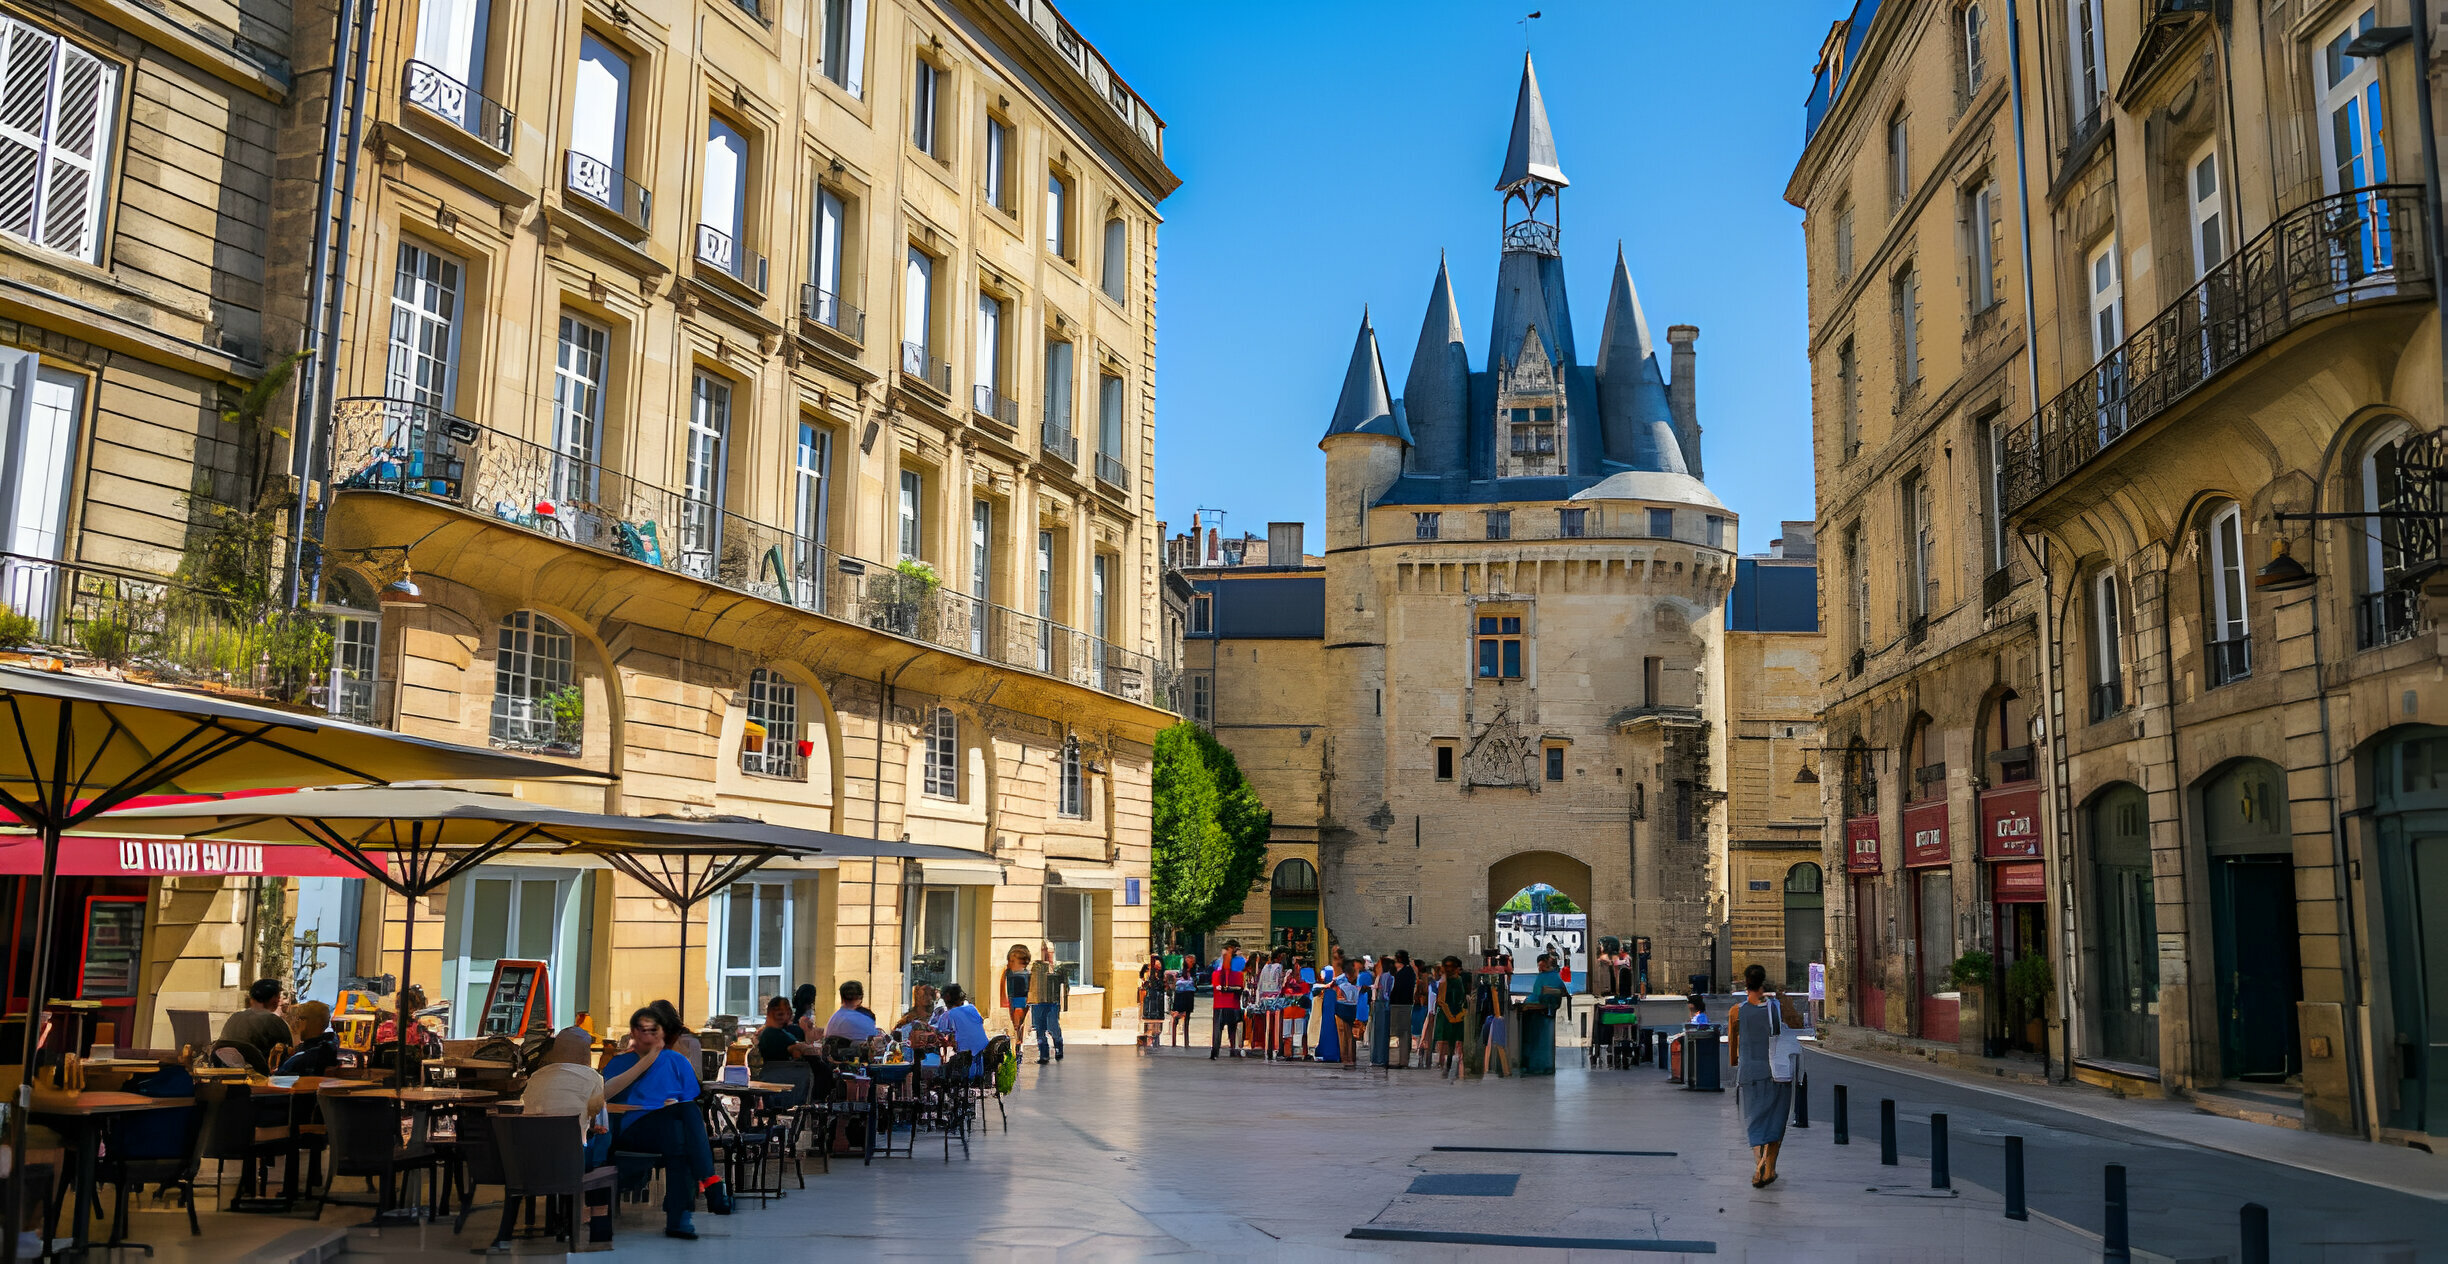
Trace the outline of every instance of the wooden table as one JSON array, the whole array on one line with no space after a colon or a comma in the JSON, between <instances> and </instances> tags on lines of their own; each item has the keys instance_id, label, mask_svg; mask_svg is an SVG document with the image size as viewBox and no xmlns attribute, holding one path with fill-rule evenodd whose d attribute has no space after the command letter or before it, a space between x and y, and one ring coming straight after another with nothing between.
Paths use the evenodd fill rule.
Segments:
<instances>
[{"instance_id":1,"label":"wooden table","mask_svg":"<svg viewBox=\"0 0 2448 1264\"><path fill-rule=\"evenodd\" d=\"M78 1093L73 1102L36 1102L31 1116L52 1123L76 1155L74 1221L71 1252L81 1257L90 1249L90 1223L97 1203L95 1166L100 1132L109 1118L124 1114L195 1106L194 1097L150 1097L126 1092L96 1091ZM124 1226L114 1225L114 1238L124 1231Z\"/></svg>"},{"instance_id":2,"label":"wooden table","mask_svg":"<svg viewBox=\"0 0 2448 1264\"><path fill-rule=\"evenodd\" d=\"M359 1092L356 1096L394 1100L413 1105L437 1105L481 1102L498 1099L502 1094L489 1090L428 1087L378 1088Z\"/></svg>"}]
</instances>

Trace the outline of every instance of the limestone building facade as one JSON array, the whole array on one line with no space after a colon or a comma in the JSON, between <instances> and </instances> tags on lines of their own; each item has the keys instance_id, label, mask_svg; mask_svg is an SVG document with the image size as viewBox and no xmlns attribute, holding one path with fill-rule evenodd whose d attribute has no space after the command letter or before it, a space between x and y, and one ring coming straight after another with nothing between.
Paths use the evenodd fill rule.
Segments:
<instances>
[{"instance_id":1,"label":"limestone building facade","mask_svg":"<svg viewBox=\"0 0 2448 1264\"><path fill-rule=\"evenodd\" d=\"M1791 992L1808 987L1810 964L1826 962L1823 911L1827 875L1821 854L1822 827L1820 693L1824 637L1819 626L1818 567L1812 523L1788 521L1765 553L1739 557L1727 615L1725 674L1730 728L1727 797L1728 974L1735 975L1758 962Z\"/></svg>"},{"instance_id":2,"label":"limestone building facade","mask_svg":"<svg viewBox=\"0 0 2448 1264\"><path fill-rule=\"evenodd\" d=\"M1315 685L1328 744L1318 826L1324 923L1346 950L1463 953L1473 935L1492 943L1494 911L1520 889L1544 881L1587 910L1592 935L1650 935L1657 978L1711 973L1722 919L1726 721L1724 602L1733 577L1736 520L1702 482L1693 327L1670 327L1671 383L1619 251L1594 361L1578 349L1567 300L1558 209L1568 187L1535 76L1526 59L1498 192L1505 213L1497 287L1484 357L1474 361L1451 284L1440 265L1400 399L1391 391L1372 322L1364 318L1326 434L1323 663Z\"/></svg>"}]
</instances>

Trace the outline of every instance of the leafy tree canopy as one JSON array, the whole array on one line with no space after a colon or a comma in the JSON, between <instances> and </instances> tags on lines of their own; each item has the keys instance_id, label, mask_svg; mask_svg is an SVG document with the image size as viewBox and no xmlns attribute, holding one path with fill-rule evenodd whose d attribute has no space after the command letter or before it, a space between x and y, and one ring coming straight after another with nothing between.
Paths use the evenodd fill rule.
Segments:
<instances>
[{"instance_id":1,"label":"leafy tree canopy","mask_svg":"<svg viewBox=\"0 0 2448 1264\"><path fill-rule=\"evenodd\" d=\"M1559 891L1550 888L1545 891L1545 911L1550 913L1569 914L1583 911L1573 900ZM1515 912L1533 912L1533 888L1524 888L1503 904L1500 911Z\"/></svg>"},{"instance_id":2,"label":"leafy tree canopy","mask_svg":"<svg viewBox=\"0 0 2448 1264\"><path fill-rule=\"evenodd\" d=\"M1251 888L1265 870L1267 842L1271 834L1271 814L1246 783L1232 754L1201 727L1184 721L1160 732L1155 743L1152 773L1153 789L1151 915L1156 921L1193 935L1211 932L1240 912Z\"/></svg>"}]
</instances>

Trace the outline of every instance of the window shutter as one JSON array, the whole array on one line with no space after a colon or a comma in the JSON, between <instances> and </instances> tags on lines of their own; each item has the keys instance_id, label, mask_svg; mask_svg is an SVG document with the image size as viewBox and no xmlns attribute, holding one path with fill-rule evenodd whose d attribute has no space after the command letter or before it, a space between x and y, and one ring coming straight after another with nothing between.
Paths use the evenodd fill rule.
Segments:
<instances>
[{"instance_id":1,"label":"window shutter","mask_svg":"<svg viewBox=\"0 0 2448 1264\"><path fill-rule=\"evenodd\" d=\"M54 41L32 28L0 16L0 232L27 239L34 238L37 215L40 159L47 117Z\"/></svg>"},{"instance_id":2,"label":"window shutter","mask_svg":"<svg viewBox=\"0 0 2448 1264\"><path fill-rule=\"evenodd\" d=\"M865 56L866 22L866 0L849 0L848 9L849 18L846 89L853 98L863 99L863 73Z\"/></svg>"},{"instance_id":3,"label":"window shutter","mask_svg":"<svg viewBox=\"0 0 2448 1264\"><path fill-rule=\"evenodd\" d=\"M59 46L57 83L51 126L42 215L41 244L81 259L93 260L101 222L102 154L108 132L109 92L116 75L98 59L62 41Z\"/></svg>"}]
</instances>

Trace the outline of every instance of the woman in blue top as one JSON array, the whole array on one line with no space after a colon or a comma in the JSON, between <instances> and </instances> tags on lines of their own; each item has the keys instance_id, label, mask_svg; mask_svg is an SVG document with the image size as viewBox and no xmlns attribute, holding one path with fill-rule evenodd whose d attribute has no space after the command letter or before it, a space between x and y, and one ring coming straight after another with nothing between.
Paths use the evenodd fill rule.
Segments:
<instances>
[{"instance_id":1,"label":"woman in blue top","mask_svg":"<svg viewBox=\"0 0 2448 1264\"><path fill-rule=\"evenodd\" d=\"M667 1045L671 1035L654 1008L641 1008L632 1015L628 1049L608 1060L603 1068L605 1097L610 1102L636 1107L632 1112L614 1114L614 1151L652 1154L666 1161L666 1236L694 1240L693 1210L697 1192L705 1190L710 1211L728 1215L733 1201L715 1170L698 1097L702 1089L693 1060Z\"/></svg>"}]
</instances>

